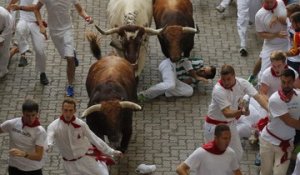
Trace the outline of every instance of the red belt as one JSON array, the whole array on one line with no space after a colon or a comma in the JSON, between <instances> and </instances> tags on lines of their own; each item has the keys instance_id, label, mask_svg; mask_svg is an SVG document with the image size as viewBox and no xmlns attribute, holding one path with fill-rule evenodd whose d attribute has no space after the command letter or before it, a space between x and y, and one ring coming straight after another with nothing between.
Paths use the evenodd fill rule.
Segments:
<instances>
[{"instance_id":1,"label":"red belt","mask_svg":"<svg viewBox=\"0 0 300 175\"><path fill-rule=\"evenodd\" d=\"M226 124L230 123L226 121L221 121L213 119L208 116L206 116L205 120L207 121L205 122L216 125L221 124Z\"/></svg>"},{"instance_id":2,"label":"red belt","mask_svg":"<svg viewBox=\"0 0 300 175\"><path fill-rule=\"evenodd\" d=\"M82 158L84 156L80 156L80 157L73 159L66 159L64 156L63 159L65 161L76 161Z\"/></svg>"},{"instance_id":3,"label":"red belt","mask_svg":"<svg viewBox=\"0 0 300 175\"><path fill-rule=\"evenodd\" d=\"M266 131L272 136L280 141L281 141L279 146L284 153L282 157L281 156L281 160L280 163L284 163L287 159L288 161L288 154L287 150L289 146L290 148L290 145L289 140L291 139L285 140L284 140L272 133L268 128L269 127L266 127Z\"/></svg>"}]
</instances>

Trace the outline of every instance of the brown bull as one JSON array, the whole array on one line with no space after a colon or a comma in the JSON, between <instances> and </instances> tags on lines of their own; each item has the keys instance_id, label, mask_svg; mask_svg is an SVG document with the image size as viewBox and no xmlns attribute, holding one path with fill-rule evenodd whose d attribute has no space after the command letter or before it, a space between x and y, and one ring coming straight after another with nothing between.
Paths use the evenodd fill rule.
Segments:
<instances>
[{"instance_id":1,"label":"brown bull","mask_svg":"<svg viewBox=\"0 0 300 175\"><path fill-rule=\"evenodd\" d=\"M106 134L111 145L123 152L126 151L129 143L132 131L132 119L133 111L137 110L141 110L141 106L135 103L137 90L133 67L124 59L117 56L107 56L100 58L100 48L98 44L98 40L96 35L90 32L87 36L94 56L99 60L91 66L86 80L86 88L90 99L88 104L89 108L85 110L82 116L85 116L87 123L93 132L103 140Z\"/></svg>"},{"instance_id":2,"label":"brown bull","mask_svg":"<svg viewBox=\"0 0 300 175\"><path fill-rule=\"evenodd\" d=\"M158 36L161 46L162 51L166 57L172 59L170 60L174 62L179 60L182 56L189 57L192 49L194 45L194 37L195 33L199 33L198 27L194 28L193 12L191 0L154 0L153 10L153 14L156 25L156 28L165 28Z\"/></svg>"}]
</instances>

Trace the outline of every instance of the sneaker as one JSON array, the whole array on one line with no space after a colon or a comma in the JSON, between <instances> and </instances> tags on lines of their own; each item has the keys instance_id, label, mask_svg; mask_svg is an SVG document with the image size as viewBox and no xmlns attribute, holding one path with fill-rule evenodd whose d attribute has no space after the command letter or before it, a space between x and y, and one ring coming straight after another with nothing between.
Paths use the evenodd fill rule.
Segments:
<instances>
[{"instance_id":1,"label":"sneaker","mask_svg":"<svg viewBox=\"0 0 300 175\"><path fill-rule=\"evenodd\" d=\"M66 90L66 96L71 97L75 96L74 95L74 90L73 86L69 85Z\"/></svg>"},{"instance_id":2,"label":"sneaker","mask_svg":"<svg viewBox=\"0 0 300 175\"><path fill-rule=\"evenodd\" d=\"M4 78L8 73L8 70L2 72L1 70L0 73L0 79Z\"/></svg>"},{"instance_id":3,"label":"sneaker","mask_svg":"<svg viewBox=\"0 0 300 175\"><path fill-rule=\"evenodd\" d=\"M40 83L43 85L48 85L49 83L49 82L45 73L44 72L40 74Z\"/></svg>"},{"instance_id":4,"label":"sneaker","mask_svg":"<svg viewBox=\"0 0 300 175\"><path fill-rule=\"evenodd\" d=\"M244 57L248 56L248 53L246 49L244 48L242 48L239 50L240 56Z\"/></svg>"},{"instance_id":5,"label":"sneaker","mask_svg":"<svg viewBox=\"0 0 300 175\"><path fill-rule=\"evenodd\" d=\"M223 6L219 5L216 7L215 8L219 13L223 13L225 10L225 8Z\"/></svg>"},{"instance_id":6,"label":"sneaker","mask_svg":"<svg viewBox=\"0 0 300 175\"><path fill-rule=\"evenodd\" d=\"M75 49L74 50L74 55L75 67L78 67L79 65L79 61L77 57L77 53Z\"/></svg>"},{"instance_id":7,"label":"sneaker","mask_svg":"<svg viewBox=\"0 0 300 175\"><path fill-rule=\"evenodd\" d=\"M141 174L148 174L153 173L156 169L156 165L151 165L141 164L136 168L135 172L136 170L136 173Z\"/></svg>"},{"instance_id":8,"label":"sneaker","mask_svg":"<svg viewBox=\"0 0 300 175\"><path fill-rule=\"evenodd\" d=\"M25 56L21 56L18 66L19 67L24 67L29 64L28 63L26 56L25 58Z\"/></svg>"},{"instance_id":9,"label":"sneaker","mask_svg":"<svg viewBox=\"0 0 300 175\"><path fill-rule=\"evenodd\" d=\"M260 166L261 164L261 160L260 155L261 154L257 153L255 159L254 165L256 166Z\"/></svg>"}]
</instances>

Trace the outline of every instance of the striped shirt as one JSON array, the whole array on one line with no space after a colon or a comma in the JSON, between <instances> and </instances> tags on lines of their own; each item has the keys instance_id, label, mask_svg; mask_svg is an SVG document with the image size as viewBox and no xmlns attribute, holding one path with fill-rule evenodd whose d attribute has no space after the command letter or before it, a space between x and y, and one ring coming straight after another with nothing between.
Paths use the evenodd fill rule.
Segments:
<instances>
[{"instance_id":1,"label":"striped shirt","mask_svg":"<svg viewBox=\"0 0 300 175\"><path fill-rule=\"evenodd\" d=\"M204 62L202 58L201 57L199 58L184 58L178 61L176 65L176 70L177 78L182 81L186 79L192 78L192 82L194 82L190 85L193 87L195 87L199 81L194 78L191 76L189 74L185 69L183 63L186 61L190 61L192 64L193 69L196 70L202 67L203 67Z\"/></svg>"}]
</instances>

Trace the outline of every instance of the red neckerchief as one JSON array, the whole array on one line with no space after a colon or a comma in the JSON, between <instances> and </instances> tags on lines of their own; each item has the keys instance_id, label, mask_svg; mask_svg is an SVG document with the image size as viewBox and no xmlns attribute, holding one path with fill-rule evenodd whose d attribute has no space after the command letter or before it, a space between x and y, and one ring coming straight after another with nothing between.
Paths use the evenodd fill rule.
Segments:
<instances>
[{"instance_id":1,"label":"red neckerchief","mask_svg":"<svg viewBox=\"0 0 300 175\"><path fill-rule=\"evenodd\" d=\"M76 118L75 117L74 115L70 121L66 121L63 115L61 117L60 115L60 120L61 120L65 123L69 125L70 124L75 128L80 128L81 126L75 123L74 122Z\"/></svg>"},{"instance_id":2,"label":"red neckerchief","mask_svg":"<svg viewBox=\"0 0 300 175\"><path fill-rule=\"evenodd\" d=\"M32 128L38 126L40 126L40 123L38 118L36 118L32 124L28 124L24 123L24 120L22 116L22 126L23 124L22 128L24 128L26 126Z\"/></svg>"},{"instance_id":3,"label":"red neckerchief","mask_svg":"<svg viewBox=\"0 0 300 175\"><path fill-rule=\"evenodd\" d=\"M293 95L296 95L297 97L297 93L293 90L287 94L285 94L282 90L281 88L279 91L278 89L278 93L279 95L281 100L287 103L292 99Z\"/></svg>"},{"instance_id":4,"label":"red neckerchief","mask_svg":"<svg viewBox=\"0 0 300 175\"><path fill-rule=\"evenodd\" d=\"M263 4L263 8L267 10L272 12L273 13L274 13L274 9L277 7L278 3L276 0L274 6L270 8L264 3Z\"/></svg>"},{"instance_id":5,"label":"red neckerchief","mask_svg":"<svg viewBox=\"0 0 300 175\"><path fill-rule=\"evenodd\" d=\"M210 142L209 142L203 145L202 148L209 152L213 154L219 155L223 154L226 150L222 151L218 148L215 142L216 141L212 141Z\"/></svg>"},{"instance_id":6,"label":"red neckerchief","mask_svg":"<svg viewBox=\"0 0 300 175\"><path fill-rule=\"evenodd\" d=\"M224 87L224 86L221 79L218 80L219 83L224 89L233 91L233 88L236 83L236 80L235 82L232 86L228 88Z\"/></svg>"},{"instance_id":7,"label":"red neckerchief","mask_svg":"<svg viewBox=\"0 0 300 175\"><path fill-rule=\"evenodd\" d=\"M272 76L276 77L280 77L280 73L278 76L276 73L271 66L271 72ZM288 69L288 65L285 65L284 69Z\"/></svg>"}]
</instances>

